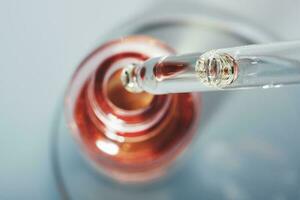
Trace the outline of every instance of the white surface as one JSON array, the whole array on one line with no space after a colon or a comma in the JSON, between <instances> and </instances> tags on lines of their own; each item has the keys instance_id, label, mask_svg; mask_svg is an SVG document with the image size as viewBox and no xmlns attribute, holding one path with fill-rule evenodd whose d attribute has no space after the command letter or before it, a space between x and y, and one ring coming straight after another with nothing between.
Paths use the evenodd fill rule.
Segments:
<instances>
[{"instance_id":1,"label":"white surface","mask_svg":"<svg viewBox=\"0 0 300 200\"><path fill-rule=\"evenodd\" d=\"M97 43L106 32L115 27L120 23L135 16L141 9L140 13L148 5L156 4L153 0L143 1L139 0L123 1L112 0L108 1L76 1L66 0L62 1L56 0L49 1L33 0L24 1L10 0L5 1L1 0L0 6L0 116L0 199L55 199L59 197L54 185L49 158L49 146L50 130L54 109L62 93L74 67ZM300 39L300 28L298 20L300 16L300 1L293 0L279 1L265 0L267 1L241 0L224 1L220 0L205 0L201 3L230 12L238 16L249 19L253 22L279 35L284 39Z\"/></svg>"}]
</instances>

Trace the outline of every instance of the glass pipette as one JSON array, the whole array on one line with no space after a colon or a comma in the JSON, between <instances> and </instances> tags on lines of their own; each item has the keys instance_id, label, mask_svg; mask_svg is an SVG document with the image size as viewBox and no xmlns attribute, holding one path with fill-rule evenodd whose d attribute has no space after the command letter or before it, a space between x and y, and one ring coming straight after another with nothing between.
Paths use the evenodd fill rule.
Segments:
<instances>
[{"instance_id":1,"label":"glass pipette","mask_svg":"<svg viewBox=\"0 0 300 200\"><path fill-rule=\"evenodd\" d=\"M181 93L186 92L200 92L233 89L268 88L277 88L285 85L300 84L300 41L292 41L288 42L281 42L266 44L253 45L213 50L202 53L197 53L178 55L173 55L162 57L152 58L142 63L136 63L124 68L121 77L123 84L128 91L133 92L140 92L145 91L154 94Z\"/></svg>"}]
</instances>

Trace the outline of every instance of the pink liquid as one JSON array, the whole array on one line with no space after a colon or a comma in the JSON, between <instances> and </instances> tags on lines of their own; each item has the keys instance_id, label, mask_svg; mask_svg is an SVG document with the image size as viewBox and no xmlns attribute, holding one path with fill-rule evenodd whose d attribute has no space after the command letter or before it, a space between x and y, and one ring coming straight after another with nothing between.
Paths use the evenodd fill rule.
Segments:
<instances>
[{"instance_id":1,"label":"pink liquid","mask_svg":"<svg viewBox=\"0 0 300 200\"><path fill-rule=\"evenodd\" d=\"M176 158L185 148L189 143L194 135L196 122L199 116L199 100L195 95L189 94L152 95L148 93L130 93L125 90L120 80L120 69L110 72L118 61L128 58L132 58L140 60L145 60L149 57L141 52L138 53L133 51L114 54L101 62L90 78L85 81L84 85L80 90L78 97L75 102L74 113L74 120L78 128L79 142L95 167L101 171L119 181L131 181L135 182L151 180L164 174ZM112 123L107 123L106 118L101 118L102 115L108 118L112 120L117 119L116 123L121 121L124 126L131 126L130 130L119 128ZM101 48L92 55L96 56L102 53ZM103 114L99 117L98 108ZM174 72L178 67L174 66ZM173 68L170 64L169 68Z\"/></svg>"}]
</instances>

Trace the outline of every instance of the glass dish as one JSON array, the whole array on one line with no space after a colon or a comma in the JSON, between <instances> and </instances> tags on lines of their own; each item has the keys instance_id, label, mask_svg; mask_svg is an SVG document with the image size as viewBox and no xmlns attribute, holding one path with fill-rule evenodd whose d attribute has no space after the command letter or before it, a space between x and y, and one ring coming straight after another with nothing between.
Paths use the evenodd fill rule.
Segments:
<instances>
[{"instance_id":1,"label":"glass dish","mask_svg":"<svg viewBox=\"0 0 300 200\"><path fill-rule=\"evenodd\" d=\"M300 95L300 90L295 87L289 87L285 89L230 92L206 93L202 95L203 108L196 138L180 164L162 180L145 185L137 186L124 185L115 183L95 172L83 158L79 149L72 138L67 128L60 104L53 127L52 156L53 168L57 183L63 197L69 199L202 199L294 199L299 197L299 178L300 160L297 154L300 136L297 131L300 108L297 103ZM152 36L171 45L178 53L185 53L210 49L271 41L272 37L244 21L223 13L193 6L188 9L183 8L179 11L172 8L161 7L150 10L142 16L115 29L101 42L122 36L141 34Z\"/></svg>"}]
</instances>

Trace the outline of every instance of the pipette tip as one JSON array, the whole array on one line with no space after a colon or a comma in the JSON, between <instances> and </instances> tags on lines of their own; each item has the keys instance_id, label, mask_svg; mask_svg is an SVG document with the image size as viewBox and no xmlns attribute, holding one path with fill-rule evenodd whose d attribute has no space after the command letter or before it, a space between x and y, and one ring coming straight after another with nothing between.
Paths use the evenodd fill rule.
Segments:
<instances>
[{"instance_id":1,"label":"pipette tip","mask_svg":"<svg viewBox=\"0 0 300 200\"><path fill-rule=\"evenodd\" d=\"M139 64L133 63L123 68L121 75L121 80L124 87L128 92L135 93L139 93L143 92L143 89L138 85L136 73L135 71L136 67Z\"/></svg>"}]
</instances>

